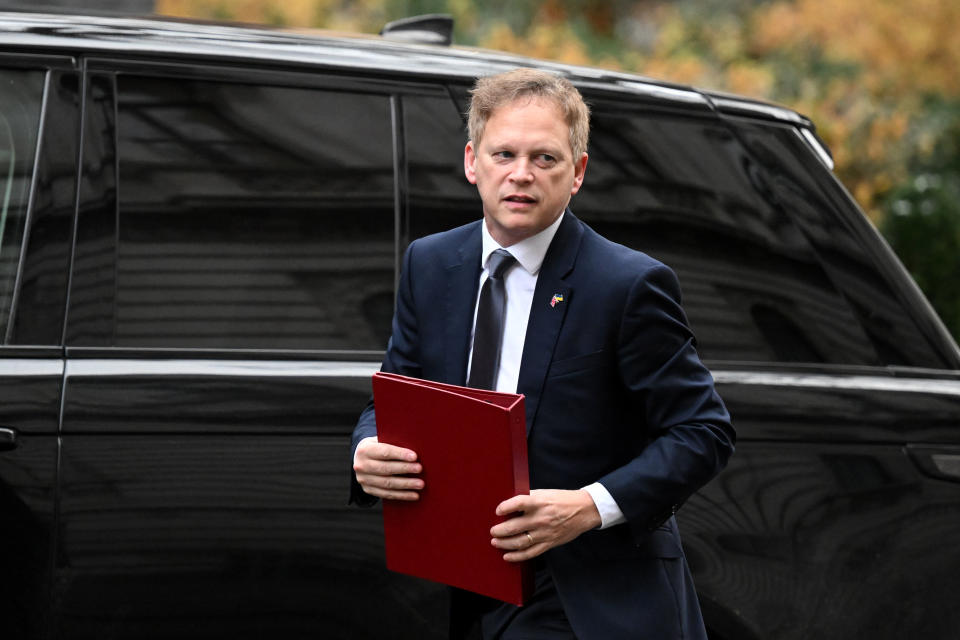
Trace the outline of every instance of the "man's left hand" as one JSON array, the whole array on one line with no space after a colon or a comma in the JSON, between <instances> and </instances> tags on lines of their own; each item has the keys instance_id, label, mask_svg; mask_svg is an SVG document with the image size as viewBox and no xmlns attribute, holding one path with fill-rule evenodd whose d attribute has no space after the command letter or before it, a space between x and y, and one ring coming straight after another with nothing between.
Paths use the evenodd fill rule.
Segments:
<instances>
[{"instance_id":1,"label":"man's left hand","mask_svg":"<svg viewBox=\"0 0 960 640\"><path fill-rule=\"evenodd\" d=\"M533 558L552 548L569 542L588 530L601 526L601 517L590 494L583 490L534 490L528 495L517 495L499 504L496 510L498 516L508 516L514 513L520 514L491 528L492 546L504 551L504 559L510 562L517 562Z\"/></svg>"}]
</instances>

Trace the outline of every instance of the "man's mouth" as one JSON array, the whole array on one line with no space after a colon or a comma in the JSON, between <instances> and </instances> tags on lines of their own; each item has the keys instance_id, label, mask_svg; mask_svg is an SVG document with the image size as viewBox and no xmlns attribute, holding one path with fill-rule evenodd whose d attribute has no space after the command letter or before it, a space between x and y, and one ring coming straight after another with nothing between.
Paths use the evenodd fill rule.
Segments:
<instances>
[{"instance_id":1,"label":"man's mouth","mask_svg":"<svg viewBox=\"0 0 960 640\"><path fill-rule=\"evenodd\" d=\"M536 202L536 199L530 196L523 194L512 194L504 198L506 202L510 202L526 204L531 204Z\"/></svg>"}]
</instances>

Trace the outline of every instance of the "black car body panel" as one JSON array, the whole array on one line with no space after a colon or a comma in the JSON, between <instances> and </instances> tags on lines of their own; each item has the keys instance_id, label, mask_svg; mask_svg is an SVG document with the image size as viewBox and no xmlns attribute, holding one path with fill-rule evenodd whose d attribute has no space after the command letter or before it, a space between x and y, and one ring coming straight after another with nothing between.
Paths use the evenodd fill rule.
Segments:
<instances>
[{"instance_id":1,"label":"black car body panel","mask_svg":"<svg viewBox=\"0 0 960 640\"><path fill-rule=\"evenodd\" d=\"M960 351L895 257L834 177L809 120L787 109L623 74L480 51L351 37L133 19L0 14L0 127L4 220L0 238L0 521L0 634L4 638L250 638L306 635L334 638L440 638L446 635L447 592L440 586L384 570L380 511L347 508L349 437L387 340L400 257L411 239L477 218L480 201L460 172L467 90L477 75L528 64L565 74L582 90L594 113L588 177L571 207L598 232L670 263L680 277L689 319L738 429L738 449L727 470L689 501L677 515L710 632L716 639L953 637L960 623L951 595L960 587L960 558L949 542L960 536Z\"/></svg>"}]
</instances>

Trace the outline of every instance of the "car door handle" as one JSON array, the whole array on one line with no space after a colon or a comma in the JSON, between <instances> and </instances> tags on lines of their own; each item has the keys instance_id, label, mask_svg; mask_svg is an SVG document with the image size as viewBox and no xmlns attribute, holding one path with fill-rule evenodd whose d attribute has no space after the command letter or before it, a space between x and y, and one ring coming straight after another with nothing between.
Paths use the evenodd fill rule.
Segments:
<instances>
[{"instance_id":1,"label":"car door handle","mask_svg":"<svg viewBox=\"0 0 960 640\"><path fill-rule=\"evenodd\" d=\"M907 445L905 449L907 454L918 468L926 475L936 478L960 483L960 446L944 446L940 447L920 445Z\"/></svg>"},{"instance_id":2,"label":"car door handle","mask_svg":"<svg viewBox=\"0 0 960 640\"><path fill-rule=\"evenodd\" d=\"M5 451L14 449L17 445L17 432L13 429L5 427L0 427L0 451Z\"/></svg>"}]
</instances>

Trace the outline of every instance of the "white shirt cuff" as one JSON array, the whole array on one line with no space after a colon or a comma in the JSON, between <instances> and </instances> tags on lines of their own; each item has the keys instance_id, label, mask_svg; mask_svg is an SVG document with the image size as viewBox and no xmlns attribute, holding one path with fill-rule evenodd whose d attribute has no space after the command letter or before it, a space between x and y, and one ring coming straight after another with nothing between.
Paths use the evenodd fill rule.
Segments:
<instances>
[{"instance_id":1,"label":"white shirt cuff","mask_svg":"<svg viewBox=\"0 0 960 640\"><path fill-rule=\"evenodd\" d=\"M619 524L624 523L626 519L620 508L607 489L601 483L593 483L583 488L592 498L599 512L601 519L601 525L598 529L604 529Z\"/></svg>"}]
</instances>

